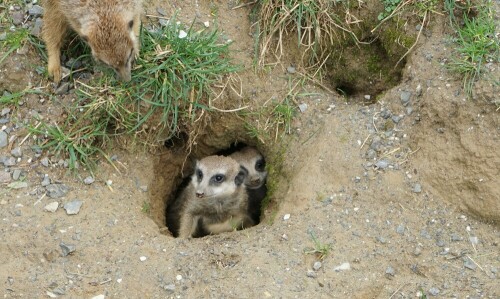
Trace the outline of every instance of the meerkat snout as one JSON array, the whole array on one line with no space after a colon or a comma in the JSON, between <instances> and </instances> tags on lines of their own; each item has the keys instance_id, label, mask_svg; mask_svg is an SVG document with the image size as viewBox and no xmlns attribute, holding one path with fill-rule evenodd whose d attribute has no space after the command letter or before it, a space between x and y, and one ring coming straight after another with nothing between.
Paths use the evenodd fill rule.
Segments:
<instances>
[{"instance_id":1,"label":"meerkat snout","mask_svg":"<svg viewBox=\"0 0 500 299\"><path fill-rule=\"evenodd\" d=\"M204 197L204 193L202 192L198 192L200 191L196 192L196 197L199 198L203 198Z\"/></svg>"}]
</instances>

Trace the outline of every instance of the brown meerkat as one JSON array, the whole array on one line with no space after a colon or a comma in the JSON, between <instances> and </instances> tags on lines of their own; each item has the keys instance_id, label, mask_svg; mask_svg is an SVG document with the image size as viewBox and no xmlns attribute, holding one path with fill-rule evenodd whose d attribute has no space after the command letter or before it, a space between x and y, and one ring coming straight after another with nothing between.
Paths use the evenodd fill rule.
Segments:
<instances>
[{"instance_id":1,"label":"brown meerkat","mask_svg":"<svg viewBox=\"0 0 500 299\"><path fill-rule=\"evenodd\" d=\"M141 22L140 18L142 11L142 0L44 0L44 25L42 31L42 37L46 45L48 56L48 73L55 83L59 83L61 79L61 48L66 34L69 28L73 29L90 47L94 58L113 68L121 80L128 82L131 78L131 65L134 59L138 55L140 46L139 36Z\"/></svg>"},{"instance_id":2,"label":"brown meerkat","mask_svg":"<svg viewBox=\"0 0 500 299\"><path fill-rule=\"evenodd\" d=\"M261 153L256 148L248 146L232 154L229 156L239 163L242 167L248 171L248 175L245 181L245 185L247 189L247 193L249 198L248 212L256 225L260 222L261 208L261 204L267 192L266 182L267 174L265 167L265 160Z\"/></svg>"},{"instance_id":3,"label":"brown meerkat","mask_svg":"<svg viewBox=\"0 0 500 299\"><path fill-rule=\"evenodd\" d=\"M223 232L232 231L236 229L243 229L254 225L254 223L248 214L248 196L244 184L247 173L235 160L229 157L219 156L210 156L197 161L194 173L191 178L191 181L177 199L180 211L180 219L178 236L182 238L188 238L196 236L197 233L217 234Z\"/></svg>"}]
</instances>

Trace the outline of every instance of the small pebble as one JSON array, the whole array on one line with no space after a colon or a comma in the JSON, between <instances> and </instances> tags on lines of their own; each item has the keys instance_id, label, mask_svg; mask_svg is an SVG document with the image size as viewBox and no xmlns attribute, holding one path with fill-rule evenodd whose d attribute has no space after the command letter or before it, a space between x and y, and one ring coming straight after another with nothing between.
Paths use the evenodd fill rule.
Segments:
<instances>
[{"instance_id":1,"label":"small pebble","mask_svg":"<svg viewBox=\"0 0 500 299\"><path fill-rule=\"evenodd\" d=\"M462 241L463 239L460 235L456 234L452 234L451 237L451 241L455 241L454 242L458 241Z\"/></svg>"},{"instance_id":2,"label":"small pebble","mask_svg":"<svg viewBox=\"0 0 500 299\"><path fill-rule=\"evenodd\" d=\"M396 232L401 235L403 235L405 230L405 226L402 224L401 224L396 228Z\"/></svg>"},{"instance_id":3,"label":"small pebble","mask_svg":"<svg viewBox=\"0 0 500 299\"><path fill-rule=\"evenodd\" d=\"M76 246L71 244L66 244L62 242L60 244L60 248L61 246L63 256L66 256L72 253L76 250Z\"/></svg>"},{"instance_id":4,"label":"small pebble","mask_svg":"<svg viewBox=\"0 0 500 299\"><path fill-rule=\"evenodd\" d=\"M409 104L411 96L411 92L405 91L403 91L400 96L401 101L404 106L407 106Z\"/></svg>"},{"instance_id":5,"label":"small pebble","mask_svg":"<svg viewBox=\"0 0 500 299\"><path fill-rule=\"evenodd\" d=\"M84 202L79 200L75 200L64 204L63 208L67 211L65 212L69 215L74 215L78 214L83 203Z\"/></svg>"},{"instance_id":6,"label":"small pebble","mask_svg":"<svg viewBox=\"0 0 500 299\"><path fill-rule=\"evenodd\" d=\"M313 270L317 271L322 267L322 263L318 261L316 261L313 265Z\"/></svg>"},{"instance_id":7,"label":"small pebble","mask_svg":"<svg viewBox=\"0 0 500 299\"><path fill-rule=\"evenodd\" d=\"M55 212L56 212L59 206L59 203L57 202L52 202L48 204L44 207L44 209L45 211L54 213Z\"/></svg>"},{"instance_id":8,"label":"small pebble","mask_svg":"<svg viewBox=\"0 0 500 299\"><path fill-rule=\"evenodd\" d=\"M105 299L105 295L104 294L100 294L100 295L95 296L90 299Z\"/></svg>"},{"instance_id":9,"label":"small pebble","mask_svg":"<svg viewBox=\"0 0 500 299\"><path fill-rule=\"evenodd\" d=\"M465 267L471 270L475 270L477 266L477 265L468 258L466 258L464 262L464 267Z\"/></svg>"},{"instance_id":10,"label":"small pebble","mask_svg":"<svg viewBox=\"0 0 500 299\"><path fill-rule=\"evenodd\" d=\"M146 260L148 258L144 256L141 256L140 258L140 262L141 260L142 262Z\"/></svg>"},{"instance_id":11,"label":"small pebble","mask_svg":"<svg viewBox=\"0 0 500 299\"><path fill-rule=\"evenodd\" d=\"M287 68L287 72L290 74L292 74L296 73L296 68L292 66L288 66Z\"/></svg>"},{"instance_id":12,"label":"small pebble","mask_svg":"<svg viewBox=\"0 0 500 299\"><path fill-rule=\"evenodd\" d=\"M416 183L413 188L413 192L416 193L421 193L422 189L421 185L418 183Z\"/></svg>"},{"instance_id":13,"label":"small pebble","mask_svg":"<svg viewBox=\"0 0 500 299\"><path fill-rule=\"evenodd\" d=\"M19 169L15 169L13 172L12 176L13 180L17 180L15 181L19 180L19 179L21 175L21 170Z\"/></svg>"},{"instance_id":14,"label":"small pebble","mask_svg":"<svg viewBox=\"0 0 500 299\"><path fill-rule=\"evenodd\" d=\"M290 219L290 214L286 214L283 216L283 220L287 220Z\"/></svg>"},{"instance_id":15,"label":"small pebble","mask_svg":"<svg viewBox=\"0 0 500 299\"><path fill-rule=\"evenodd\" d=\"M309 106L305 103L301 103L299 106L299 108L300 112L304 113L307 109L308 107Z\"/></svg>"},{"instance_id":16,"label":"small pebble","mask_svg":"<svg viewBox=\"0 0 500 299\"><path fill-rule=\"evenodd\" d=\"M164 288L163 286L164 290L172 292L174 292L176 287L175 288L175 284L167 284L169 285L165 285Z\"/></svg>"},{"instance_id":17,"label":"small pebble","mask_svg":"<svg viewBox=\"0 0 500 299\"><path fill-rule=\"evenodd\" d=\"M0 131L0 148L6 147L8 144L8 138L7 133L3 132L5 131Z\"/></svg>"},{"instance_id":18,"label":"small pebble","mask_svg":"<svg viewBox=\"0 0 500 299\"><path fill-rule=\"evenodd\" d=\"M11 155L17 158L23 157L22 156L22 151L20 147L17 147L11 150Z\"/></svg>"},{"instance_id":19,"label":"small pebble","mask_svg":"<svg viewBox=\"0 0 500 299\"><path fill-rule=\"evenodd\" d=\"M389 162L386 160L380 160L375 163L375 167L377 167L379 169L384 169L388 167L389 166Z\"/></svg>"},{"instance_id":20,"label":"small pebble","mask_svg":"<svg viewBox=\"0 0 500 299\"><path fill-rule=\"evenodd\" d=\"M44 175L43 180L42 178L41 186L45 187L49 185L50 185L51 181L48 175Z\"/></svg>"},{"instance_id":21,"label":"small pebble","mask_svg":"<svg viewBox=\"0 0 500 299\"><path fill-rule=\"evenodd\" d=\"M57 198L65 196L69 190L69 189L66 185L62 184L50 184L45 187L47 191L47 195L52 198Z\"/></svg>"},{"instance_id":22,"label":"small pebble","mask_svg":"<svg viewBox=\"0 0 500 299\"><path fill-rule=\"evenodd\" d=\"M440 292L441 291L437 288L433 287L434 288L429 289L429 292L428 293L433 296L438 296Z\"/></svg>"},{"instance_id":23,"label":"small pebble","mask_svg":"<svg viewBox=\"0 0 500 299\"><path fill-rule=\"evenodd\" d=\"M17 181L15 182L13 182L7 185L8 188L15 189L20 189L25 188L29 185L28 184L27 182Z\"/></svg>"},{"instance_id":24,"label":"small pebble","mask_svg":"<svg viewBox=\"0 0 500 299\"><path fill-rule=\"evenodd\" d=\"M106 183L107 186L111 186L113 184L112 180L107 180Z\"/></svg>"},{"instance_id":25,"label":"small pebble","mask_svg":"<svg viewBox=\"0 0 500 299\"><path fill-rule=\"evenodd\" d=\"M334 271L338 272L340 271L349 270L351 269L350 264L351 263L346 262L334 268Z\"/></svg>"},{"instance_id":26,"label":"small pebble","mask_svg":"<svg viewBox=\"0 0 500 299\"><path fill-rule=\"evenodd\" d=\"M176 280L179 281L183 279L182 275L176 275Z\"/></svg>"},{"instance_id":27,"label":"small pebble","mask_svg":"<svg viewBox=\"0 0 500 299\"><path fill-rule=\"evenodd\" d=\"M29 15L33 16L38 17L43 15L44 10L41 6L37 5L33 5L28 11Z\"/></svg>"},{"instance_id":28,"label":"small pebble","mask_svg":"<svg viewBox=\"0 0 500 299\"><path fill-rule=\"evenodd\" d=\"M84 179L84 184L88 185L92 184L95 180L92 176L89 176Z\"/></svg>"},{"instance_id":29,"label":"small pebble","mask_svg":"<svg viewBox=\"0 0 500 299\"><path fill-rule=\"evenodd\" d=\"M40 162L42 165L42 166L47 167L49 166L49 161L48 157L45 157L41 159Z\"/></svg>"},{"instance_id":30,"label":"small pebble","mask_svg":"<svg viewBox=\"0 0 500 299\"><path fill-rule=\"evenodd\" d=\"M312 270L307 270L306 276L311 278L315 278L317 277L317 273Z\"/></svg>"},{"instance_id":31,"label":"small pebble","mask_svg":"<svg viewBox=\"0 0 500 299\"><path fill-rule=\"evenodd\" d=\"M393 276L395 276L396 272L395 272L394 268L393 268L390 266L389 265L386 269L385 273L388 275Z\"/></svg>"}]
</instances>

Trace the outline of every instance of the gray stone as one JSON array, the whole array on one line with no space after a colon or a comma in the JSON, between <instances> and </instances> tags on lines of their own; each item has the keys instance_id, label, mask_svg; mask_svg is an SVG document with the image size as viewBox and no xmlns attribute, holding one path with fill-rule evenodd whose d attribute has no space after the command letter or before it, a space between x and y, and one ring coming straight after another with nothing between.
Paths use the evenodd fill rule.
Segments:
<instances>
[{"instance_id":1,"label":"gray stone","mask_svg":"<svg viewBox=\"0 0 500 299\"><path fill-rule=\"evenodd\" d=\"M392 116L392 112L389 110L387 109L383 109L385 110L382 110L380 114L383 117L381 118L387 119L391 117Z\"/></svg>"},{"instance_id":2,"label":"gray stone","mask_svg":"<svg viewBox=\"0 0 500 299\"><path fill-rule=\"evenodd\" d=\"M418 183L416 183L413 188L413 192L416 193L421 193L422 189L421 185Z\"/></svg>"},{"instance_id":3,"label":"gray stone","mask_svg":"<svg viewBox=\"0 0 500 299\"><path fill-rule=\"evenodd\" d=\"M318 261L316 261L313 265L313 270L317 271L322 267L322 263Z\"/></svg>"},{"instance_id":4,"label":"gray stone","mask_svg":"<svg viewBox=\"0 0 500 299\"><path fill-rule=\"evenodd\" d=\"M62 184L51 184L47 186L46 185L47 195L51 198L58 198L62 197L68 193L69 189L66 185Z\"/></svg>"},{"instance_id":5,"label":"gray stone","mask_svg":"<svg viewBox=\"0 0 500 299\"><path fill-rule=\"evenodd\" d=\"M302 103L298 106L299 108L299 110L303 113L307 110L308 106L306 103Z\"/></svg>"},{"instance_id":6,"label":"gray stone","mask_svg":"<svg viewBox=\"0 0 500 299\"><path fill-rule=\"evenodd\" d=\"M306 276L311 278L315 278L317 277L317 273L312 270L307 270Z\"/></svg>"},{"instance_id":7,"label":"gray stone","mask_svg":"<svg viewBox=\"0 0 500 299\"><path fill-rule=\"evenodd\" d=\"M161 18L158 20L158 21L161 26L164 27L168 26L170 22L169 21L169 20Z\"/></svg>"},{"instance_id":8,"label":"gray stone","mask_svg":"<svg viewBox=\"0 0 500 299\"><path fill-rule=\"evenodd\" d=\"M351 263L346 262L334 268L334 271L338 272L340 271L349 270L351 269L350 264Z\"/></svg>"},{"instance_id":9,"label":"gray stone","mask_svg":"<svg viewBox=\"0 0 500 299\"><path fill-rule=\"evenodd\" d=\"M378 240L376 241L378 241L382 244L386 244L387 242L385 238L380 236L375 238Z\"/></svg>"},{"instance_id":10,"label":"gray stone","mask_svg":"<svg viewBox=\"0 0 500 299\"><path fill-rule=\"evenodd\" d=\"M5 131L0 131L0 148L6 147L8 144L8 137L7 133L3 132Z\"/></svg>"},{"instance_id":11,"label":"gray stone","mask_svg":"<svg viewBox=\"0 0 500 299\"><path fill-rule=\"evenodd\" d=\"M51 181L48 175L44 175L43 180L42 178L41 186L45 187L49 185L50 185Z\"/></svg>"},{"instance_id":12,"label":"gray stone","mask_svg":"<svg viewBox=\"0 0 500 299\"><path fill-rule=\"evenodd\" d=\"M419 97L422 95L422 88L421 84L417 84L419 85L416 87L416 96Z\"/></svg>"},{"instance_id":13,"label":"gray stone","mask_svg":"<svg viewBox=\"0 0 500 299\"><path fill-rule=\"evenodd\" d=\"M10 113L11 111L11 109L7 107L8 108L3 108L1 111L0 115L3 116L4 116Z\"/></svg>"},{"instance_id":14,"label":"gray stone","mask_svg":"<svg viewBox=\"0 0 500 299\"><path fill-rule=\"evenodd\" d=\"M74 215L78 214L83 203L84 202L79 200L75 200L64 204L64 209L65 209L67 214L70 215Z\"/></svg>"},{"instance_id":15,"label":"gray stone","mask_svg":"<svg viewBox=\"0 0 500 299\"><path fill-rule=\"evenodd\" d=\"M376 158L377 156L377 154L375 150L371 149L369 149L366 153L366 158L372 160Z\"/></svg>"},{"instance_id":16,"label":"gray stone","mask_svg":"<svg viewBox=\"0 0 500 299\"><path fill-rule=\"evenodd\" d=\"M462 241L463 239L464 238L459 235L454 233L454 234L451 235L451 241L455 241L454 242L458 241Z\"/></svg>"},{"instance_id":17,"label":"gray stone","mask_svg":"<svg viewBox=\"0 0 500 299\"><path fill-rule=\"evenodd\" d=\"M464 262L464 267L469 269L471 270L475 270L477 266L477 265L468 258L466 258Z\"/></svg>"},{"instance_id":18,"label":"gray stone","mask_svg":"<svg viewBox=\"0 0 500 299\"><path fill-rule=\"evenodd\" d=\"M396 272L391 266L388 266L386 269L385 273L387 274L385 275L395 276Z\"/></svg>"},{"instance_id":19,"label":"gray stone","mask_svg":"<svg viewBox=\"0 0 500 299\"><path fill-rule=\"evenodd\" d=\"M440 239L438 239L436 243L437 246L440 247L444 247L445 245L445 244L444 240Z\"/></svg>"},{"instance_id":20,"label":"gray stone","mask_svg":"<svg viewBox=\"0 0 500 299\"><path fill-rule=\"evenodd\" d=\"M380 160L375 163L375 167L377 167L379 169L384 169L388 167L389 166L389 162L386 160Z\"/></svg>"},{"instance_id":21,"label":"gray stone","mask_svg":"<svg viewBox=\"0 0 500 299\"><path fill-rule=\"evenodd\" d=\"M23 154L21 148L19 147L17 147L11 150L11 155L17 158L22 157Z\"/></svg>"},{"instance_id":22,"label":"gray stone","mask_svg":"<svg viewBox=\"0 0 500 299\"><path fill-rule=\"evenodd\" d=\"M162 8L161 7L157 7L156 10L161 16L167 16L167 15L166 11Z\"/></svg>"},{"instance_id":23,"label":"gray stone","mask_svg":"<svg viewBox=\"0 0 500 299\"><path fill-rule=\"evenodd\" d=\"M413 253L415 256L419 256L421 254L422 250L420 246L417 246L414 251Z\"/></svg>"},{"instance_id":24,"label":"gray stone","mask_svg":"<svg viewBox=\"0 0 500 299\"><path fill-rule=\"evenodd\" d=\"M139 189L143 192L147 192L148 190L148 186L146 185L143 185L139 186Z\"/></svg>"},{"instance_id":25,"label":"gray stone","mask_svg":"<svg viewBox=\"0 0 500 299\"><path fill-rule=\"evenodd\" d=\"M405 230L405 226L402 224L401 224L396 228L396 232L401 235L403 235Z\"/></svg>"},{"instance_id":26,"label":"gray stone","mask_svg":"<svg viewBox=\"0 0 500 299\"><path fill-rule=\"evenodd\" d=\"M60 95L62 95L67 94L70 88L70 83L68 82L64 82L55 90L55 94Z\"/></svg>"},{"instance_id":27,"label":"gray stone","mask_svg":"<svg viewBox=\"0 0 500 299\"><path fill-rule=\"evenodd\" d=\"M406 109L406 113L407 115L411 115L413 112L413 107L409 106L407 106Z\"/></svg>"},{"instance_id":28,"label":"gray stone","mask_svg":"<svg viewBox=\"0 0 500 299\"><path fill-rule=\"evenodd\" d=\"M7 33L6 32L2 32L1 34L0 32L0 41L2 41L6 40L7 36Z\"/></svg>"},{"instance_id":29,"label":"gray stone","mask_svg":"<svg viewBox=\"0 0 500 299\"><path fill-rule=\"evenodd\" d=\"M48 204L44 207L44 209L45 211L52 212L52 213L57 211L58 207L59 207L59 203L57 202L52 202Z\"/></svg>"},{"instance_id":30,"label":"gray stone","mask_svg":"<svg viewBox=\"0 0 500 299\"><path fill-rule=\"evenodd\" d=\"M15 169L13 172L12 176L13 180L17 180L15 181L19 180L22 171L19 169Z\"/></svg>"},{"instance_id":31,"label":"gray stone","mask_svg":"<svg viewBox=\"0 0 500 299\"><path fill-rule=\"evenodd\" d=\"M433 296L438 296L440 292L441 291L437 288L433 287L434 288L429 289L429 292L428 293Z\"/></svg>"},{"instance_id":32,"label":"gray stone","mask_svg":"<svg viewBox=\"0 0 500 299\"><path fill-rule=\"evenodd\" d=\"M8 167L16 165L16 159L13 157L4 157L2 160L2 164L3 162L4 166Z\"/></svg>"},{"instance_id":33,"label":"gray stone","mask_svg":"<svg viewBox=\"0 0 500 299\"><path fill-rule=\"evenodd\" d=\"M92 184L95 180L92 176L89 176L84 179L84 184L88 185Z\"/></svg>"},{"instance_id":34,"label":"gray stone","mask_svg":"<svg viewBox=\"0 0 500 299\"><path fill-rule=\"evenodd\" d=\"M401 101L404 106L407 106L409 104L411 97L411 92L407 91L402 91L400 97Z\"/></svg>"},{"instance_id":35,"label":"gray stone","mask_svg":"<svg viewBox=\"0 0 500 299\"><path fill-rule=\"evenodd\" d=\"M48 157L45 157L41 159L40 162L42 165L42 166L47 167L49 166L49 161Z\"/></svg>"},{"instance_id":36,"label":"gray stone","mask_svg":"<svg viewBox=\"0 0 500 299\"><path fill-rule=\"evenodd\" d=\"M33 5L28 11L29 15L36 17L42 16L44 11L44 10L41 6L37 5Z\"/></svg>"},{"instance_id":37,"label":"gray stone","mask_svg":"<svg viewBox=\"0 0 500 299\"><path fill-rule=\"evenodd\" d=\"M37 17L35 21L33 26L30 31L32 35L39 37L40 37L42 28L43 26L43 20L41 17Z\"/></svg>"},{"instance_id":38,"label":"gray stone","mask_svg":"<svg viewBox=\"0 0 500 299\"><path fill-rule=\"evenodd\" d=\"M393 115L391 118L393 122L397 124L398 123L401 121L401 117L396 115Z\"/></svg>"},{"instance_id":39,"label":"gray stone","mask_svg":"<svg viewBox=\"0 0 500 299\"><path fill-rule=\"evenodd\" d=\"M76 246L72 244L66 244L62 242L60 244L60 248L61 246L63 256L66 256L72 253L76 250Z\"/></svg>"},{"instance_id":40,"label":"gray stone","mask_svg":"<svg viewBox=\"0 0 500 299\"><path fill-rule=\"evenodd\" d=\"M380 149L381 145L381 137L377 136L375 136L372 140L371 145L370 143L370 148L376 151L378 151Z\"/></svg>"},{"instance_id":41,"label":"gray stone","mask_svg":"<svg viewBox=\"0 0 500 299\"><path fill-rule=\"evenodd\" d=\"M293 74L296 73L296 68L292 66L288 66L290 67L287 67L287 71L289 74Z\"/></svg>"},{"instance_id":42,"label":"gray stone","mask_svg":"<svg viewBox=\"0 0 500 299\"><path fill-rule=\"evenodd\" d=\"M4 171L0 171L0 183L9 183L11 181L11 177L10 173Z\"/></svg>"},{"instance_id":43,"label":"gray stone","mask_svg":"<svg viewBox=\"0 0 500 299\"><path fill-rule=\"evenodd\" d=\"M12 24L16 25L21 25L24 21L25 18L24 13L23 11L16 11L11 14L12 19Z\"/></svg>"},{"instance_id":44,"label":"gray stone","mask_svg":"<svg viewBox=\"0 0 500 299\"><path fill-rule=\"evenodd\" d=\"M421 236L427 239L431 239L432 238L430 234L424 229L422 229L420 234Z\"/></svg>"},{"instance_id":45,"label":"gray stone","mask_svg":"<svg viewBox=\"0 0 500 299\"><path fill-rule=\"evenodd\" d=\"M169 285L165 285L163 286L164 290L171 292L174 292L176 288L175 284L167 284Z\"/></svg>"}]
</instances>

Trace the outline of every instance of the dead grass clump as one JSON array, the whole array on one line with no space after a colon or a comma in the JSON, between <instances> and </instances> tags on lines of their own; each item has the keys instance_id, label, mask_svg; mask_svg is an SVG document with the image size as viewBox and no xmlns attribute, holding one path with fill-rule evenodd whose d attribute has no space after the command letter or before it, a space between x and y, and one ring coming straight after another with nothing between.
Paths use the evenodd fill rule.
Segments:
<instances>
[{"instance_id":1,"label":"dead grass clump","mask_svg":"<svg viewBox=\"0 0 500 299\"><path fill-rule=\"evenodd\" d=\"M278 61L284 52L284 39L293 32L297 35L298 46L305 49L302 54L302 59L309 63L314 62L321 62L327 54L329 47L337 41L345 39L346 37L353 38L358 41L350 26L359 22L350 12L348 4L342 2L325 0L269 0L260 4L259 14L260 24L260 40L259 65L262 66L266 64L265 60L268 53L272 53Z\"/></svg>"}]
</instances>

